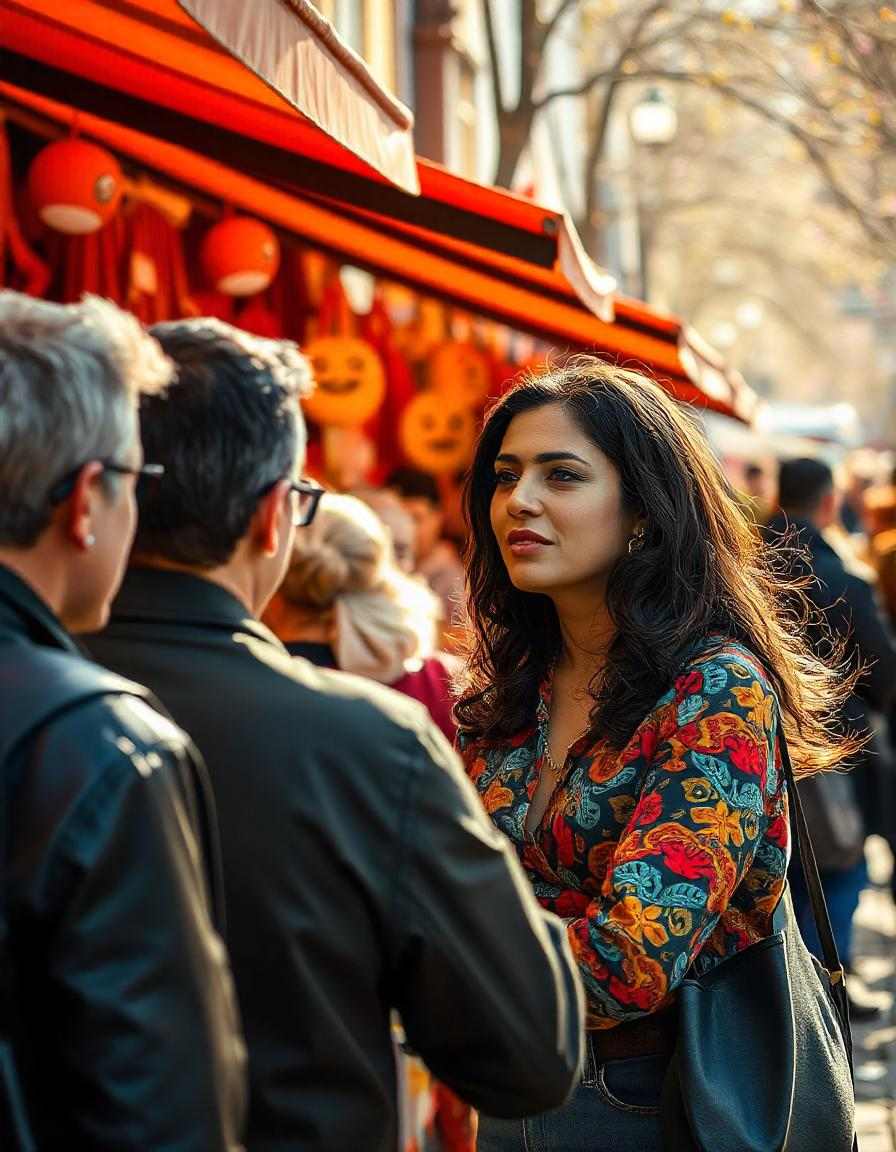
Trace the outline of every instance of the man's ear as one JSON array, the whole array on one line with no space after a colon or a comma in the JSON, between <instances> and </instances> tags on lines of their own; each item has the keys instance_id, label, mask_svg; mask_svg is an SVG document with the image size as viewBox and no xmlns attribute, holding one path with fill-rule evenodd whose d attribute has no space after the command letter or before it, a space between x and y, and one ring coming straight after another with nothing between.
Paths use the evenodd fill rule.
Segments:
<instances>
[{"instance_id":1,"label":"man's ear","mask_svg":"<svg viewBox=\"0 0 896 1152\"><path fill-rule=\"evenodd\" d=\"M290 486L289 480L283 479L276 484L259 502L251 524L251 533L255 544L268 556L276 556L280 545L280 534L284 526L283 519L288 507L287 503Z\"/></svg>"},{"instance_id":2,"label":"man's ear","mask_svg":"<svg viewBox=\"0 0 896 1152\"><path fill-rule=\"evenodd\" d=\"M99 480L103 471L103 465L98 461L90 461L80 470L71 495L63 506L63 523L71 540L80 551L88 551L96 541L94 529L94 503L98 497Z\"/></svg>"}]
</instances>

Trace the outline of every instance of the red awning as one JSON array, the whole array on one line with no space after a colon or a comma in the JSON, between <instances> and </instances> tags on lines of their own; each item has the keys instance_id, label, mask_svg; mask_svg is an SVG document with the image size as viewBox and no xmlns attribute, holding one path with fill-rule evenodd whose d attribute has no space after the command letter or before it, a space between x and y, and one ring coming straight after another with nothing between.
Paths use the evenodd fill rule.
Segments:
<instances>
[{"instance_id":1,"label":"red awning","mask_svg":"<svg viewBox=\"0 0 896 1152\"><path fill-rule=\"evenodd\" d=\"M639 301L617 295L613 304L617 322L626 325L648 326L654 331L664 333L667 339L674 339L677 346L677 356L681 369L703 397L705 407L737 417L746 423L751 423L759 407L759 399L739 371L731 366L694 328L681 318L659 313Z\"/></svg>"},{"instance_id":2,"label":"red awning","mask_svg":"<svg viewBox=\"0 0 896 1152\"><path fill-rule=\"evenodd\" d=\"M0 0L0 43L4 54L0 77L10 78L15 56L175 111L188 108L191 119L268 143L288 156L315 156L343 169L369 173L371 167L408 193L418 191L410 112L375 80L365 65L307 0L123 0ZM78 88L69 81L72 99Z\"/></svg>"},{"instance_id":3,"label":"red awning","mask_svg":"<svg viewBox=\"0 0 896 1152\"><path fill-rule=\"evenodd\" d=\"M21 23L18 37L3 54L0 95L58 125L69 125L76 108L80 130L153 172L263 218L346 261L567 349L597 351L646 370L678 397L750 421L756 399L741 378L679 318L660 315L644 305L614 296L615 281L589 261L567 216L512 194L462 179L438 165L417 159L421 195L412 198L388 183L301 118L290 114L291 134L281 139L270 129L285 117L277 96L214 46L207 48L243 76L232 91L214 91L214 101L196 106L172 93L168 62L152 83L150 53L144 55L145 80L116 69L96 72L72 64L55 40L23 39ZM64 6L65 37L75 38L73 9L127 11L129 17L170 8L170 0L72 0ZM0 0L0 14L16 13L56 10L53 0ZM175 82L191 83L204 75L203 55L187 73L192 56L186 44ZM242 90L246 84L258 84L265 100L249 104ZM109 54L125 55L114 43L105 45Z\"/></svg>"}]
</instances>

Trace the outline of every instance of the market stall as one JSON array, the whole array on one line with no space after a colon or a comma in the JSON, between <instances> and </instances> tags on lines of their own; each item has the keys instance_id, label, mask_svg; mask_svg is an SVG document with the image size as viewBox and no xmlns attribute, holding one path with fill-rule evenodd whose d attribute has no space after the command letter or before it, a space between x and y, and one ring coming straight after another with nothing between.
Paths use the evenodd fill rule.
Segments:
<instances>
[{"instance_id":1,"label":"market stall","mask_svg":"<svg viewBox=\"0 0 896 1152\"><path fill-rule=\"evenodd\" d=\"M46 0L0 0L3 46L0 105L8 125L4 188L8 257L0 262L7 283L66 300L92 289L120 301L148 321L203 312L214 314L260 333L298 339L314 359L320 387L309 411L320 470L341 487L364 477L379 478L397 463L410 462L446 478L463 469L483 406L521 366L586 349L641 368L681 399L749 421L756 400L741 378L683 322L616 295L612 278L591 264L567 217L509 193L476 185L421 159L409 170L404 149L410 120L346 49L333 55L333 41L320 26L293 28L329 68L337 107L353 99L363 113L357 138L311 94L303 97L297 69L261 80L257 55L248 69L222 49L222 42L245 60L250 47L211 21L216 6L194 0L83 0L60 6ZM87 165L87 144L113 160L117 193L104 199L97 228L88 235L72 236L52 221L53 180L93 196L110 172ZM78 178L47 163L48 143L80 153ZM370 277L367 305L361 308L345 292L347 266Z\"/></svg>"}]
</instances>

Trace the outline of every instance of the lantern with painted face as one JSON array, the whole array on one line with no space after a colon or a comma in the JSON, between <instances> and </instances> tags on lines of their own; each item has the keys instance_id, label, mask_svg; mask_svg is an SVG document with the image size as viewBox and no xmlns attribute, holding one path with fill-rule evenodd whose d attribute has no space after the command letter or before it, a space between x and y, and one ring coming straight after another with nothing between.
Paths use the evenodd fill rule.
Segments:
<instances>
[{"instance_id":1,"label":"lantern with painted face","mask_svg":"<svg viewBox=\"0 0 896 1152\"><path fill-rule=\"evenodd\" d=\"M248 296L262 291L269 286L279 268L280 248L274 232L263 222L248 217L228 216L218 222L205 234L200 251L200 260L206 275L217 291L233 296Z\"/></svg>"},{"instance_id":2,"label":"lantern with painted face","mask_svg":"<svg viewBox=\"0 0 896 1152\"><path fill-rule=\"evenodd\" d=\"M487 397L491 381L490 366L487 356L473 344L453 340L433 350L429 363L429 381L432 388L440 392L456 395L472 408L480 408Z\"/></svg>"},{"instance_id":3,"label":"lantern with painted face","mask_svg":"<svg viewBox=\"0 0 896 1152\"><path fill-rule=\"evenodd\" d=\"M365 341L354 337L334 337L321 338L310 342L303 350L312 362L316 384L314 392L302 401L303 409L310 418L323 425L348 426L364 424L381 406L385 396L386 384L385 373L381 359L373 347Z\"/></svg>"},{"instance_id":4,"label":"lantern with painted face","mask_svg":"<svg viewBox=\"0 0 896 1152\"><path fill-rule=\"evenodd\" d=\"M30 166L27 181L30 199L41 220L54 230L71 235L83 235L97 231L115 214L122 195L122 173L116 158L104 148L79 138L72 137L53 142L39 152Z\"/></svg>"},{"instance_id":5,"label":"lantern with painted face","mask_svg":"<svg viewBox=\"0 0 896 1152\"><path fill-rule=\"evenodd\" d=\"M402 415L399 433L402 448L409 461L415 466L434 475L456 474L468 465L472 455L475 433L475 422L473 412L462 397L443 392L427 391L419 394L409 403Z\"/></svg>"}]
</instances>

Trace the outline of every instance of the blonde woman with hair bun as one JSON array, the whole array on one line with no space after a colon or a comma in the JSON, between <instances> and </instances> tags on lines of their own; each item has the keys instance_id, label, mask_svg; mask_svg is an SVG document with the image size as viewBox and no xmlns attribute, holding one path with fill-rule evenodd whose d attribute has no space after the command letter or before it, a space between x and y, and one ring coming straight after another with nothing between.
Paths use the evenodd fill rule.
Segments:
<instances>
[{"instance_id":1,"label":"blonde woman with hair bun","mask_svg":"<svg viewBox=\"0 0 896 1152\"><path fill-rule=\"evenodd\" d=\"M334 667L387 684L425 704L442 731L453 741L455 735L450 688L452 658L435 650L441 609L438 600L425 583L404 573L394 559L389 531L369 506L356 497L328 493L322 498L315 520L297 539L287 574L264 619L290 651L319 665Z\"/></svg>"}]
</instances>

